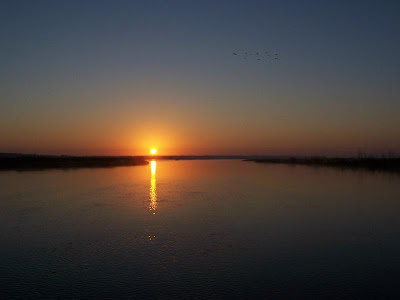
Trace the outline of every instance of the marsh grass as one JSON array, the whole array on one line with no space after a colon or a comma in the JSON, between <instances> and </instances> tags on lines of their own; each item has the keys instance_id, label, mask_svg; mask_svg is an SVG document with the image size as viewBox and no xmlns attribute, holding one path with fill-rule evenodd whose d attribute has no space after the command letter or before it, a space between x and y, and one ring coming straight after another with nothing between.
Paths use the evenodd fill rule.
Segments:
<instances>
[{"instance_id":1,"label":"marsh grass","mask_svg":"<svg viewBox=\"0 0 400 300\"><path fill-rule=\"evenodd\" d=\"M266 158L247 159L246 161L252 161L258 163L272 163L279 164L300 165L304 165L318 167L332 167L344 169L361 169L373 171L397 172L400 173L400 157L392 155L387 155L375 156L363 154L362 153L355 157L325 157L321 156L303 157Z\"/></svg>"},{"instance_id":2,"label":"marsh grass","mask_svg":"<svg viewBox=\"0 0 400 300\"><path fill-rule=\"evenodd\" d=\"M148 161L141 157L123 156L47 156L34 155L28 156L0 157L0 170L26 170L49 169L54 169L61 168L59 169L80 168L102 168L107 167L128 166L147 165Z\"/></svg>"}]
</instances>

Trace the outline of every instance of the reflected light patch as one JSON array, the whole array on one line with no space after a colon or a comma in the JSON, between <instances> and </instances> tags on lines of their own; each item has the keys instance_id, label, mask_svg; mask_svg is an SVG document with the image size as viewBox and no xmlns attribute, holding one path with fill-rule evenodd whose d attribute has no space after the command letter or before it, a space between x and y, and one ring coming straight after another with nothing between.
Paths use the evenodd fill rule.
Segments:
<instances>
[{"instance_id":1,"label":"reflected light patch","mask_svg":"<svg viewBox=\"0 0 400 300\"><path fill-rule=\"evenodd\" d=\"M156 213L157 205L157 200L156 181L156 161L154 160L153 159L150 163L151 170L150 187L150 204L149 208L153 215Z\"/></svg>"}]
</instances>

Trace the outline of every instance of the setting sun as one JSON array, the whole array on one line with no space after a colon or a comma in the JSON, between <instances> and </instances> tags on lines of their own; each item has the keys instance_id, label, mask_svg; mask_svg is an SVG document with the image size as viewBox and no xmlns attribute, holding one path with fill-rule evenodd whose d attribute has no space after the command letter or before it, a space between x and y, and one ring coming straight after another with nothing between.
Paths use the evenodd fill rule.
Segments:
<instances>
[{"instance_id":1,"label":"setting sun","mask_svg":"<svg viewBox=\"0 0 400 300\"><path fill-rule=\"evenodd\" d=\"M153 155L157 154L157 149L156 148L152 148L150 151L150 154Z\"/></svg>"}]
</instances>

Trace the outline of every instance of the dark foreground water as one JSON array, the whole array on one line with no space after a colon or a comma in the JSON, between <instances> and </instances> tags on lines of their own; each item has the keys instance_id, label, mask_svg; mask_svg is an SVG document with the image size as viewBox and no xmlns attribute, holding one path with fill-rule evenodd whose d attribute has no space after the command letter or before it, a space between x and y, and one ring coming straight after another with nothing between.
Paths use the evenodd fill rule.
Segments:
<instances>
[{"instance_id":1,"label":"dark foreground water","mask_svg":"<svg viewBox=\"0 0 400 300\"><path fill-rule=\"evenodd\" d=\"M253 297L288 298L386 298L399 296L400 260L400 177L373 173L272 165L226 160L207 161L157 161L148 166L122 167L107 169L56 170L24 172L0 171L0 298L249 298Z\"/></svg>"}]
</instances>

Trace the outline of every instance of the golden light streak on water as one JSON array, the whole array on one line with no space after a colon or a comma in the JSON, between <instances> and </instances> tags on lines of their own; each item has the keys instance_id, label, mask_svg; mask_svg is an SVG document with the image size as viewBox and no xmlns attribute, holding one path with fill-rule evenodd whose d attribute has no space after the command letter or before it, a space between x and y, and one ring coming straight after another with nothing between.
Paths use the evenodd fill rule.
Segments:
<instances>
[{"instance_id":1,"label":"golden light streak on water","mask_svg":"<svg viewBox=\"0 0 400 300\"><path fill-rule=\"evenodd\" d=\"M151 212L152 211L153 214L156 214L157 204L157 200L156 181L156 162L155 160L151 160L150 164L151 170L150 190L150 204L149 208Z\"/></svg>"}]
</instances>

